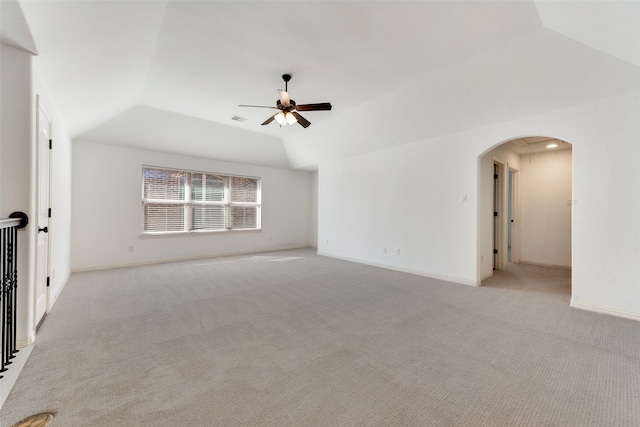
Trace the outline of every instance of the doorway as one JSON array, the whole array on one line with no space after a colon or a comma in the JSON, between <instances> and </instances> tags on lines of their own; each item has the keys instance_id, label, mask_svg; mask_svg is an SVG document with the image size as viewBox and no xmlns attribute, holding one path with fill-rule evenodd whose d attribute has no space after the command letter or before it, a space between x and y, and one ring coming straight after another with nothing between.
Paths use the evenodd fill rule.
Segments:
<instances>
[{"instance_id":1,"label":"doorway","mask_svg":"<svg viewBox=\"0 0 640 427\"><path fill-rule=\"evenodd\" d=\"M480 157L479 242L478 269L480 281L491 277L497 271L514 269L518 263L571 270L572 145L566 142L546 137L526 137L508 141L495 147Z\"/></svg>"}]
</instances>

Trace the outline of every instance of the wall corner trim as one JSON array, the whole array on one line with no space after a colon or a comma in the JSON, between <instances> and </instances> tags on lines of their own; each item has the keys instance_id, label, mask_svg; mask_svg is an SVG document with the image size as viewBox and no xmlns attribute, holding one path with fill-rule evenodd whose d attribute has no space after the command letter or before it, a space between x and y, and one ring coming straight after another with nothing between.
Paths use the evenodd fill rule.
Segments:
<instances>
[{"instance_id":1,"label":"wall corner trim","mask_svg":"<svg viewBox=\"0 0 640 427\"><path fill-rule=\"evenodd\" d=\"M640 313L629 312L612 308L589 303L572 299L571 298L570 307L584 310L598 313L605 314L637 321L640 321Z\"/></svg>"}]
</instances>

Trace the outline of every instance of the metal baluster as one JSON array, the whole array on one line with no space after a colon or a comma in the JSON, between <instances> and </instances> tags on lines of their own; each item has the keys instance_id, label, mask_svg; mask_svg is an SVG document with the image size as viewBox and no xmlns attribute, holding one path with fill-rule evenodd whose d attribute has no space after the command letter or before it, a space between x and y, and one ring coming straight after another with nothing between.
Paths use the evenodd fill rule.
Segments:
<instances>
[{"instance_id":1,"label":"metal baluster","mask_svg":"<svg viewBox=\"0 0 640 427\"><path fill-rule=\"evenodd\" d=\"M15 354L19 352L17 348L17 294L18 264L17 260L18 234L17 230L25 228L28 223L28 216L21 212L13 212L7 220L0 220L0 331L1 335L0 358L0 372L4 372L11 363L11 359L16 358Z\"/></svg>"},{"instance_id":2,"label":"metal baluster","mask_svg":"<svg viewBox=\"0 0 640 427\"><path fill-rule=\"evenodd\" d=\"M19 352L17 348L17 289L18 285L17 266L18 237L17 232L18 228L13 226L11 229L13 244L13 255L12 259L13 267L13 290L12 319L12 324L13 328L12 335L12 351L10 357L12 359L16 357L15 354Z\"/></svg>"},{"instance_id":3,"label":"metal baluster","mask_svg":"<svg viewBox=\"0 0 640 427\"><path fill-rule=\"evenodd\" d=\"M7 370L5 366L5 359L7 346L6 325L6 308L7 304L6 277L6 253L5 249L7 244L6 237L6 229L2 229L0 235L0 250L2 250L2 258L0 261L0 278L1 282L0 289L0 326L2 338L0 352L0 372L3 372Z\"/></svg>"}]
</instances>

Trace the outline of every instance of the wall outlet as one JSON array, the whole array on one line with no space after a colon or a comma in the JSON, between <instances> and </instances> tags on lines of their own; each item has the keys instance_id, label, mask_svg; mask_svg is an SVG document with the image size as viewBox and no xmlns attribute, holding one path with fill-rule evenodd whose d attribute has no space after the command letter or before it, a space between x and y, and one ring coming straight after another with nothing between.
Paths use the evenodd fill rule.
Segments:
<instances>
[{"instance_id":1,"label":"wall outlet","mask_svg":"<svg viewBox=\"0 0 640 427\"><path fill-rule=\"evenodd\" d=\"M385 255L387 252L387 247L385 247L387 246L383 247L382 251Z\"/></svg>"},{"instance_id":2,"label":"wall outlet","mask_svg":"<svg viewBox=\"0 0 640 427\"><path fill-rule=\"evenodd\" d=\"M401 252L400 248L396 248L395 250L395 254L398 256L399 256Z\"/></svg>"},{"instance_id":3,"label":"wall outlet","mask_svg":"<svg viewBox=\"0 0 640 427\"><path fill-rule=\"evenodd\" d=\"M135 251L134 250L134 249L133 245L129 245L128 247L128 251L131 252Z\"/></svg>"}]
</instances>

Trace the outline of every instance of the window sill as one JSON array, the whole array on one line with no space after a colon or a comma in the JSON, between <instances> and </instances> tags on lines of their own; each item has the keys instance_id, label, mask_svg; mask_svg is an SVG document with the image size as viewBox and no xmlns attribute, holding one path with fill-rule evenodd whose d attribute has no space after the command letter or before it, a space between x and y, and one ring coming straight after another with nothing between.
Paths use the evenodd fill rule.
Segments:
<instances>
[{"instance_id":1,"label":"window sill","mask_svg":"<svg viewBox=\"0 0 640 427\"><path fill-rule=\"evenodd\" d=\"M262 231L261 227L256 229L248 229L226 230L204 230L185 232L144 232L139 234L139 238L157 238L174 237L197 236L204 236L221 235L234 234L257 233Z\"/></svg>"}]
</instances>

